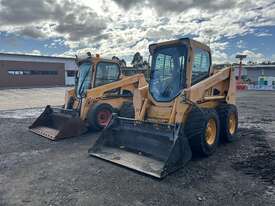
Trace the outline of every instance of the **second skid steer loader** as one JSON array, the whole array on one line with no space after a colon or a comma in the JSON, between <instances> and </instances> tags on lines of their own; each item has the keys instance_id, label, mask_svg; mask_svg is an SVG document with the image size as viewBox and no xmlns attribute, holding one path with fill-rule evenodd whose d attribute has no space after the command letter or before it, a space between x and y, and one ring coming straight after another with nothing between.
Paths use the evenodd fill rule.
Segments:
<instances>
[{"instance_id":1,"label":"second skid steer loader","mask_svg":"<svg viewBox=\"0 0 275 206\"><path fill-rule=\"evenodd\" d=\"M105 127L110 120L113 112L119 112L121 116L129 117L134 116L134 112L131 106L134 88L148 84L147 83L142 73L127 77L122 75L120 67L116 61L103 59L98 56L94 57L90 56L84 59L77 59L77 63L79 68L76 78L75 88L66 91L64 108L53 108L48 105L44 111L29 128L33 132L47 138L54 140L71 137L78 136L84 133L90 128L94 130L99 130Z\"/></svg>"},{"instance_id":2,"label":"second skid steer loader","mask_svg":"<svg viewBox=\"0 0 275 206\"><path fill-rule=\"evenodd\" d=\"M182 167L191 159L192 153L196 153L204 156L208 156L214 153L220 140L230 141L234 140L238 125L238 118L237 109L235 105L235 79L234 72L231 68L227 68L214 72L211 66L211 53L209 47L201 43L187 38L159 43L150 45L149 48L152 59L151 73L149 85L136 89L134 96L135 119L124 118L114 115L112 119L94 145L89 150L90 155L109 161L158 178L162 178L168 174Z\"/></svg>"}]
</instances>

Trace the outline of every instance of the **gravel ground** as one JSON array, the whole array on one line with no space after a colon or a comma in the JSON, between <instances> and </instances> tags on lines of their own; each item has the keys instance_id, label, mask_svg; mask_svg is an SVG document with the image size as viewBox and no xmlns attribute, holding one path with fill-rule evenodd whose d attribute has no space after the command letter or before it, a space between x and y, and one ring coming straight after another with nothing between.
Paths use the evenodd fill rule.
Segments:
<instances>
[{"instance_id":1,"label":"gravel ground","mask_svg":"<svg viewBox=\"0 0 275 206\"><path fill-rule=\"evenodd\" d=\"M0 89L0 110L19 109L26 108L43 107L48 104L55 105L60 105L64 104L64 96L65 90L69 88L67 87L56 87L52 88L37 88L15 89Z\"/></svg>"},{"instance_id":2,"label":"gravel ground","mask_svg":"<svg viewBox=\"0 0 275 206\"><path fill-rule=\"evenodd\" d=\"M196 158L189 162L186 167L169 176L161 181L95 158L89 157L87 151L98 137L99 133L86 135L57 142L53 142L29 132L27 128L32 122L34 118L41 110L0 111L0 205L27 205L31 206L44 205L115 205L131 206L164 205L238 205L246 206L257 205L275 205L275 164L274 149L275 115L274 111L275 101L275 93L269 92L243 92L238 95L238 104L240 120L240 127L237 141L230 144L221 144L216 153L208 158Z\"/></svg>"}]
</instances>

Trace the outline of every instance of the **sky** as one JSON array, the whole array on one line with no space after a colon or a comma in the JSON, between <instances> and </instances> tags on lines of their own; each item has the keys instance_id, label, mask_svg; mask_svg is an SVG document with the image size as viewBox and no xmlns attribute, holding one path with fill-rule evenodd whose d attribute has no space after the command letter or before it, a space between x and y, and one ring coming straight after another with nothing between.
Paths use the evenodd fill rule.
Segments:
<instances>
[{"instance_id":1,"label":"sky","mask_svg":"<svg viewBox=\"0 0 275 206\"><path fill-rule=\"evenodd\" d=\"M109 58L115 55L130 62L135 52L139 52L148 59L148 45L153 43L185 37L189 37L209 45L211 49L214 63L234 63L236 54L244 54L248 55L247 61L259 62L266 61L275 61L275 0L144 0L0 0L0 52L18 53L57 56L71 56L84 54L88 51Z\"/></svg>"}]
</instances>

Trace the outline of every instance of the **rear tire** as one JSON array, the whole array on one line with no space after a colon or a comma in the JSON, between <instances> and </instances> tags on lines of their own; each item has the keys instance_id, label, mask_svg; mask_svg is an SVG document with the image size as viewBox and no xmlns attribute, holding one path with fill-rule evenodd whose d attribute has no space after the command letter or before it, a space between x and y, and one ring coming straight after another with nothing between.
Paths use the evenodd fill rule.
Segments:
<instances>
[{"instance_id":1,"label":"rear tire","mask_svg":"<svg viewBox=\"0 0 275 206\"><path fill-rule=\"evenodd\" d=\"M220 128L220 124L218 115L215 109L207 109L201 108L201 109L193 107L188 116L185 126L185 133L188 139L193 153L203 156L209 156L213 154L216 150L218 145L219 140Z\"/></svg>"},{"instance_id":2,"label":"rear tire","mask_svg":"<svg viewBox=\"0 0 275 206\"><path fill-rule=\"evenodd\" d=\"M222 104L216 108L217 112L218 112L221 126L220 134L222 142L231 142L235 141L238 127L238 114L237 109L235 105L227 104Z\"/></svg>"},{"instance_id":3,"label":"rear tire","mask_svg":"<svg viewBox=\"0 0 275 206\"><path fill-rule=\"evenodd\" d=\"M98 131L101 130L106 127L111 119L113 111L114 110L112 106L108 104L104 103L97 103L93 105L92 106L89 111L87 117L87 121L91 129Z\"/></svg>"},{"instance_id":4,"label":"rear tire","mask_svg":"<svg viewBox=\"0 0 275 206\"><path fill-rule=\"evenodd\" d=\"M132 102L124 102L121 107L119 111L119 116L127 118L134 118L135 116L135 112L134 107Z\"/></svg>"}]
</instances>

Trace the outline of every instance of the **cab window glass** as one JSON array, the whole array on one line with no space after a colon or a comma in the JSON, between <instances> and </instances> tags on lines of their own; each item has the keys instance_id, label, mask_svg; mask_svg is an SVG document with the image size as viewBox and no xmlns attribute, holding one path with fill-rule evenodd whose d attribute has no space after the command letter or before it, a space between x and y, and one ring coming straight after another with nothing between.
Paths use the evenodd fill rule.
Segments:
<instances>
[{"instance_id":1,"label":"cab window glass","mask_svg":"<svg viewBox=\"0 0 275 206\"><path fill-rule=\"evenodd\" d=\"M79 70L78 76L77 89L77 95L79 98L83 96L91 86L91 74L92 70L91 68L91 64L87 62L80 65Z\"/></svg>"},{"instance_id":2,"label":"cab window glass","mask_svg":"<svg viewBox=\"0 0 275 206\"><path fill-rule=\"evenodd\" d=\"M185 85L185 59L187 55L187 47L184 45L176 46L170 46L162 47L156 50L153 57L151 72L150 81L149 86L150 92L154 98L158 101L164 101L162 102L170 101L176 97Z\"/></svg>"},{"instance_id":3,"label":"cab window glass","mask_svg":"<svg viewBox=\"0 0 275 206\"><path fill-rule=\"evenodd\" d=\"M98 86L104 85L110 83L111 83L118 80L120 72L119 67L117 64L105 62L102 62L97 65L96 75L95 84L96 88Z\"/></svg>"},{"instance_id":4,"label":"cab window glass","mask_svg":"<svg viewBox=\"0 0 275 206\"><path fill-rule=\"evenodd\" d=\"M194 61L192 67L192 85L204 79L209 76L210 61L210 57L209 52L203 50L203 49L202 49L199 48L195 49Z\"/></svg>"}]
</instances>

